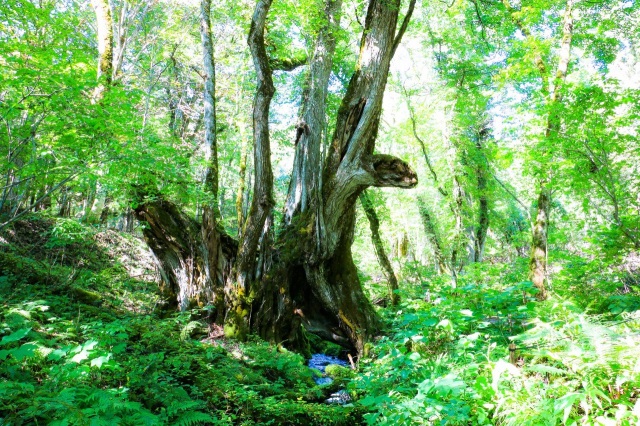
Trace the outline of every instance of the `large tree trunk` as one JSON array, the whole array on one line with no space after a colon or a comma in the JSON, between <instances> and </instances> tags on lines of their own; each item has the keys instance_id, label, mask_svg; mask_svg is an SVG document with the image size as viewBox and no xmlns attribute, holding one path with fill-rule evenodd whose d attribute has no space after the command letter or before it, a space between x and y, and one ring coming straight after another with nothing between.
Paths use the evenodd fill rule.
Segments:
<instances>
[{"instance_id":1,"label":"large tree trunk","mask_svg":"<svg viewBox=\"0 0 640 426\"><path fill-rule=\"evenodd\" d=\"M365 341L378 331L379 319L362 289L351 253L355 221L355 203L360 193L369 186L414 187L417 183L416 174L406 163L390 155L373 154L381 111L382 100L394 44L400 1L384 1L372 0L369 6L357 69L350 82L338 113L332 145L326 159L322 176L317 179L311 176L300 176L302 182L313 187L306 189L309 205L318 202L317 208L304 210L302 197L293 196L294 203L289 204L290 223L281 235L279 260L271 280L267 279L257 300L255 325L262 335L279 340L299 341L298 324L303 324L306 329L327 339L362 352ZM314 138L321 134L322 126L302 130L301 139L318 132ZM299 159L293 164L301 164L304 171L304 159ZM318 66L316 77L326 67ZM291 186L294 192L297 185L295 181ZM326 10L331 11L331 2ZM319 97L327 96L320 92Z\"/></svg>"},{"instance_id":2,"label":"large tree trunk","mask_svg":"<svg viewBox=\"0 0 640 426\"><path fill-rule=\"evenodd\" d=\"M146 241L156 257L163 283L162 290L170 304L176 303L181 310L196 306L202 307L209 303L215 304L216 312L216 320L221 322L225 311L223 300L223 286L230 275L237 248L237 242L215 227L210 230L203 226L208 231L201 231L201 226L181 212L176 205L167 201L142 202L134 211L136 219L147 222L143 232ZM213 258L216 263L212 263Z\"/></svg>"},{"instance_id":3,"label":"large tree trunk","mask_svg":"<svg viewBox=\"0 0 640 426\"><path fill-rule=\"evenodd\" d=\"M293 217L310 209L318 210L322 204L317 199L320 195L321 145L326 128L326 101L336 43L335 33L339 27L342 0L327 0L325 6L325 23L318 34L313 55L310 61L309 74L306 80L299 114L300 119L296 126L295 153L294 162L287 199L285 206L285 224L290 224Z\"/></svg>"},{"instance_id":4,"label":"large tree trunk","mask_svg":"<svg viewBox=\"0 0 640 426\"><path fill-rule=\"evenodd\" d=\"M265 22L272 0L260 0L256 5L248 41L256 71L257 85L253 108L253 128L255 176L250 210L246 217L236 251L235 242L216 226L215 215L204 215L200 234L196 224L168 202L143 202L136 210L137 216L150 224L144 233L165 272L166 280L184 308L194 302L218 300L224 285L225 334L243 338L251 329L265 338L298 348L305 343L301 326L325 338L362 353L365 341L378 331L379 320L361 287L351 252L355 222L355 204L360 193L369 186L415 187L417 175L405 162L389 155L373 154L390 61L408 21L412 7L396 35L396 29L400 0L372 0L369 5L357 68L350 82L338 113L333 140L321 175L320 144L324 127L327 84L331 68L331 52L335 43L333 31L338 21L340 2L329 0L326 5L327 24L318 37L318 47L311 61L309 87L305 94L294 172L286 209L284 227L277 241L272 242L272 234L273 184L268 123L270 104L274 91L271 68L264 41Z\"/></svg>"}]
</instances>

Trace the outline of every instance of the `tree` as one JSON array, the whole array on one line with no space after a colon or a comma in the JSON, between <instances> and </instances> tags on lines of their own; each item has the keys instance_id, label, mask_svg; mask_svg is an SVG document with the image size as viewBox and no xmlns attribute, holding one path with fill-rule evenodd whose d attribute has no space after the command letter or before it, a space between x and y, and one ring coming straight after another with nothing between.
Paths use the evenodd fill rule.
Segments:
<instances>
[{"instance_id":1,"label":"tree","mask_svg":"<svg viewBox=\"0 0 640 426\"><path fill-rule=\"evenodd\" d=\"M558 63L556 72L554 76L549 75L549 68L544 59L539 47L535 47L533 60L538 71L542 82L540 90L549 111L547 116L544 134L545 139L541 146L540 158L541 170L539 171L538 188L537 213L532 228L532 237L530 261L530 279L538 290L537 299L544 300L547 296L547 251L549 220L551 205L551 191L550 186L551 172L551 161L553 154L553 144L557 141L561 118L558 114L558 105L562 100L562 90L567 74L570 59L574 22L573 13L574 5L573 0L567 0L566 7L563 14L561 30L562 35L557 59ZM521 20L518 13L507 0L503 0L503 4L511 16L514 23L524 36L532 40L533 36L530 30Z\"/></svg>"},{"instance_id":2,"label":"tree","mask_svg":"<svg viewBox=\"0 0 640 426\"><path fill-rule=\"evenodd\" d=\"M374 153L384 90L392 56L405 30L413 8L413 1L401 27L397 29L400 2L371 1L368 8L358 62L338 111L331 144L323 165L320 159L320 142L324 126L323 111L332 56L321 53L331 48L340 3L329 1L325 7L325 26L319 31L315 53L311 60L308 95L303 101L301 130L295 163L302 166L294 171L292 188L300 187L304 198L290 197L285 224L272 246L268 237L274 224L269 218L273 208L273 177L270 154L269 110L274 91L271 62L265 46L265 26L272 1L262 0L256 4L248 40L256 72L257 82L253 108L254 161L255 175L251 205L237 244L212 222L204 223L202 236L198 236L198 225L165 200L145 201L143 197L135 211L139 218L148 222L145 237L160 260L169 286L181 299L182 307L193 301L208 302L220 299L220 287L224 284L225 304L215 306L224 310L225 332L230 336L244 337L251 329L266 338L296 346L304 344L300 323L309 331L361 352L365 341L377 331L378 319L362 290L351 255L351 248L355 219L355 203L360 193L369 186L414 187L417 183L416 173L403 161L390 155ZM212 240L218 246L217 259L211 257Z\"/></svg>"},{"instance_id":3,"label":"tree","mask_svg":"<svg viewBox=\"0 0 640 426\"><path fill-rule=\"evenodd\" d=\"M433 188L431 197L421 196L417 199L418 209L439 273L450 275L452 287L456 287L459 275L468 263L482 262L490 221L490 204L493 196L492 192L490 146L493 142L491 116L492 97L495 92L494 77L500 64L486 62L486 58L496 54L498 48L491 39L492 33L488 35L476 5L458 4L456 13L440 10L438 6L431 7L422 28L429 47L422 47L422 55L432 56L439 86L428 94L431 104L439 104L438 128L433 128L432 120L426 119L424 109L417 99L426 92L422 81L412 87L402 84L400 90L408 109L408 126L423 158L430 184ZM437 155L438 150L446 152L440 159Z\"/></svg>"}]
</instances>

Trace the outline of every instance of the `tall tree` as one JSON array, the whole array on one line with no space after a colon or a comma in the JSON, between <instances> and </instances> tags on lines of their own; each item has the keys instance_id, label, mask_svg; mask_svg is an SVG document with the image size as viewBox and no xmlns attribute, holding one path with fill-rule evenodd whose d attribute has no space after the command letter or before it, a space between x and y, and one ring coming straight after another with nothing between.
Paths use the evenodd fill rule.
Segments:
<instances>
[{"instance_id":1,"label":"tall tree","mask_svg":"<svg viewBox=\"0 0 640 426\"><path fill-rule=\"evenodd\" d=\"M100 81L94 92L94 102L102 98L104 92L111 83L113 70L113 23L110 6L108 0L92 0L91 3L96 16L97 27L98 49L99 55L97 71L98 78Z\"/></svg>"},{"instance_id":2,"label":"tall tree","mask_svg":"<svg viewBox=\"0 0 640 426\"><path fill-rule=\"evenodd\" d=\"M562 100L562 89L566 78L571 55L574 20L573 14L574 0L567 0L561 24L561 40L557 59L558 63L555 75L549 75L549 66L545 63L540 48L536 46L533 59L542 81L541 90L547 105L548 112L541 151L539 161L541 165L540 176L538 183L537 213L532 226L532 237L529 274L534 285L538 290L537 298L543 300L547 298L547 278L548 234L551 203L551 193L552 155L554 142L557 141L562 117L558 115L558 105ZM514 23L524 36L533 41L533 36L530 30L521 19L519 14L507 0L502 1L511 15Z\"/></svg>"}]
</instances>

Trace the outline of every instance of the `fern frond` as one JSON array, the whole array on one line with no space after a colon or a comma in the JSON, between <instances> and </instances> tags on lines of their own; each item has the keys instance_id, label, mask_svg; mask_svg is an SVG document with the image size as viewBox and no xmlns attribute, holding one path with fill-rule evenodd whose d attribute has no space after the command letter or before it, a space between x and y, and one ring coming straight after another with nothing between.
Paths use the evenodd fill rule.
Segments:
<instances>
[{"instance_id":1,"label":"fern frond","mask_svg":"<svg viewBox=\"0 0 640 426\"><path fill-rule=\"evenodd\" d=\"M168 417L173 417L181 413L184 413L195 409L199 409L203 407L203 401L198 401L190 400L186 401L174 401L166 408Z\"/></svg>"},{"instance_id":2,"label":"fern frond","mask_svg":"<svg viewBox=\"0 0 640 426\"><path fill-rule=\"evenodd\" d=\"M202 412L194 411L184 413L178 418L171 422L173 424L177 426L188 426L205 423L215 423L216 419L210 415Z\"/></svg>"},{"instance_id":3,"label":"fern frond","mask_svg":"<svg viewBox=\"0 0 640 426\"><path fill-rule=\"evenodd\" d=\"M194 330L203 325L198 321L191 321L182 328L180 335L181 340L187 340L190 336L193 331Z\"/></svg>"},{"instance_id":4,"label":"fern frond","mask_svg":"<svg viewBox=\"0 0 640 426\"><path fill-rule=\"evenodd\" d=\"M140 411L134 412L130 417L130 421L128 424L139 426L137 425L148 426L153 426L161 424L161 423L157 416L152 413L151 412L141 408Z\"/></svg>"}]
</instances>

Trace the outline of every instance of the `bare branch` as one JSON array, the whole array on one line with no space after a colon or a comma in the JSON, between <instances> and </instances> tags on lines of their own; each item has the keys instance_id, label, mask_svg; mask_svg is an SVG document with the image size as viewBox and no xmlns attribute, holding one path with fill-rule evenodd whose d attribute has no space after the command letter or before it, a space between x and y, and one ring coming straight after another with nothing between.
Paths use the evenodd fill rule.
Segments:
<instances>
[{"instance_id":1,"label":"bare branch","mask_svg":"<svg viewBox=\"0 0 640 426\"><path fill-rule=\"evenodd\" d=\"M399 29L395 37L392 49L392 57L394 56L397 49L407 28L413 13L416 1L417 0L410 0L407 12Z\"/></svg>"}]
</instances>

